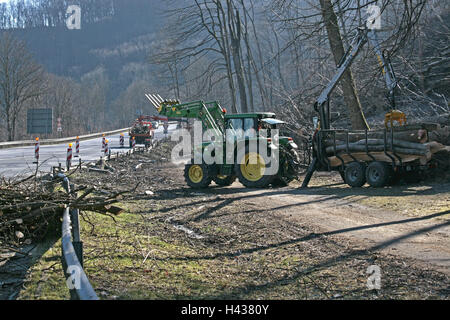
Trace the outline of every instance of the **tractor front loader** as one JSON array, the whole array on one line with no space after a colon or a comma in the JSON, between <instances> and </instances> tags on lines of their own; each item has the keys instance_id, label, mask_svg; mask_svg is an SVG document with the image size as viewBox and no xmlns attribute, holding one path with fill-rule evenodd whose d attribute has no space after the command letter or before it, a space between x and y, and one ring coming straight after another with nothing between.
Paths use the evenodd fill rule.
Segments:
<instances>
[{"instance_id":1,"label":"tractor front loader","mask_svg":"<svg viewBox=\"0 0 450 320\"><path fill-rule=\"evenodd\" d=\"M208 129L213 131L215 137L215 141L203 141L201 146L194 146L194 149L203 153L207 148L214 157L214 150L220 149L223 157L219 163L208 164L204 161L200 163L194 163L194 158L185 167L184 174L186 182L191 188L207 188L213 180L218 186L229 186L237 179L245 186L249 188L258 188L272 186L284 186L297 177L299 162L297 146L290 137L278 137L278 144L267 135L262 134L264 128L266 133L277 128L285 122L277 119L274 113L263 112L240 114L227 114L226 110L217 102L209 102L197 101L183 104L175 100L164 100L158 95L146 94L147 99L157 108L160 115L170 118L190 118L200 120L204 130ZM270 157L278 149L278 170L274 173L272 169L273 162ZM231 142L226 134L230 131L234 133ZM229 152L233 153L232 161L230 161ZM260 144L268 150L261 150ZM253 145L259 146L255 149L251 147Z\"/></svg>"}]
</instances>

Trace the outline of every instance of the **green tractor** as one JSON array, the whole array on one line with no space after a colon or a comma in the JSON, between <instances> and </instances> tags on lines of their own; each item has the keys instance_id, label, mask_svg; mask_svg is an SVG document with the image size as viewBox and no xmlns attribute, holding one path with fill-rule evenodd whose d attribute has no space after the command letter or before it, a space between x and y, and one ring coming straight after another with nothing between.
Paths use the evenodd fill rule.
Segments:
<instances>
[{"instance_id":1,"label":"green tractor","mask_svg":"<svg viewBox=\"0 0 450 320\"><path fill-rule=\"evenodd\" d=\"M227 114L217 101L209 102L198 101L182 104L177 101L163 99L158 95L145 95L157 109L160 115L170 118L190 118L200 120L204 130L208 129L212 131L217 138L213 141L203 141L202 146L194 146L194 152L203 152L207 149L214 157L214 150L222 149L223 161L219 163L208 164L204 161L200 164L193 161L185 166L184 174L186 182L191 188L207 188L213 180L218 186L229 186L237 179L247 188L261 188L271 186L285 186L297 177L299 162L297 147L292 138L282 136L278 137L278 143L274 142L267 133L285 123L277 119L274 113L263 112L240 114ZM278 171L271 170L271 162L267 155L271 155L278 148ZM226 133L231 131L237 134L232 135L232 141L225 141L229 138ZM261 144L268 150L260 150L261 139L267 140L265 144ZM232 162L226 154L232 152ZM230 144L233 150L229 150Z\"/></svg>"}]
</instances>

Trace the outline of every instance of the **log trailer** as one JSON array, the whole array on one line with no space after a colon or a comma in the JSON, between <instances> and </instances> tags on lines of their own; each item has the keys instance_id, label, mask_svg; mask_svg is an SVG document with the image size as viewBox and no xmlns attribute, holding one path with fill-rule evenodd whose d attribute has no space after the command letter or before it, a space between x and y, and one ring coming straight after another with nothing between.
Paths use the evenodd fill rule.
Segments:
<instances>
[{"instance_id":1,"label":"log trailer","mask_svg":"<svg viewBox=\"0 0 450 320\"><path fill-rule=\"evenodd\" d=\"M375 31L359 27L357 36L343 57L334 76L315 102L314 108L318 115L314 120L315 131L311 139L312 157L301 188L307 188L314 171L338 171L345 182L352 187L362 187L366 182L373 187L382 187L386 185L398 174L411 171L424 170L430 166L431 155L440 148L436 145L428 142L428 131L436 129L433 124L406 125L406 117L401 111L395 110L395 90L397 86L397 81L388 57L381 50ZM381 130L351 130L330 128L331 117L329 99L332 92L345 72L351 65L360 50L368 42L373 47L386 82L391 110L385 117L385 128ZM394 126L393 120L399 121L400 126Z\"/></svg>"},{"instance_id":2,"label":"log trailer","mask_svg":"<svg viewBox=\"0 0 450 320\"><path fill-rule=\"evenodd\" d=\"M297 176L299 162L297 150L297 146L291 137L279 137L279 142L276 146L269 138L259 133L261 129L276 129L285 122L277 119L274 113L264 112L241 114L227 114L217 101L209 102L198 101L182 104L178 101L162 99L159 95L146 95L148 100L156 107L160 115L170 118L188 118L200 120L204 129L212 130L217 140L211 141L203 141L202 146L194 146L194 152L204 152L207 148L213 156L216 145L222 149L223 159L222 163L205 164L205 163L197 164L193 161L185 165L184 175L186 183L193 188L206 188L213 181L220 186L229 186L238 178L244 186L252 188L266 187L270 185L285 186ZM260 139L267 139L267 146L266 155L276 148L279 148L279 162L278 171L274 173L268 170L270 164L261 152L258 143ZM234 158L231 164L227 160L226 135L227 128L237 132L253 132L254 134L235 135L231 144L234 149ZM257 140L258 150L253 150L249 146L251 140ZM240 153L237 148L246 148Z\"/></svg>"}]
</instances>

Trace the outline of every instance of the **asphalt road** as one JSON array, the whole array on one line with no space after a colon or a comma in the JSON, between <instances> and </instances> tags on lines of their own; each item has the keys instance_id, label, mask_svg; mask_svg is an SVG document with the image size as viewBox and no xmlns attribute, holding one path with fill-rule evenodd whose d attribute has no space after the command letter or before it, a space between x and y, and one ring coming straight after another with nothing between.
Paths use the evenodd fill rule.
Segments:
<instances>
[{"instance_id":1,"label":"asphalt road","mask_svg":"<svg viewBox=\"0 0 450 320\"><path fill-rule=\"evenodd\" d=\"M35 172L36 167L34 156L34 146L0 149L0 176L9 177L28 175ZM55 145L40 146L39 163L39 170L45 172L50 172L52 166L58 166L60 162L64 168L66 162L68 143ZM102 146L102 137L89 140L80 141L80 151L79 158L73 158L72 164L78 163L79 159L85 162L99 159L102 154L101 150ZM129 151L128 133L124 132L125 136L125 148L120 149L120 134L107 137L112 153L120 153ZM164 137L162 125L155 132L155 139L159 140ZM169 125L169 134L176 129L176 123ZM75 142L73 145L73 156L75 156Z\"/></svg>"}]
</instances>

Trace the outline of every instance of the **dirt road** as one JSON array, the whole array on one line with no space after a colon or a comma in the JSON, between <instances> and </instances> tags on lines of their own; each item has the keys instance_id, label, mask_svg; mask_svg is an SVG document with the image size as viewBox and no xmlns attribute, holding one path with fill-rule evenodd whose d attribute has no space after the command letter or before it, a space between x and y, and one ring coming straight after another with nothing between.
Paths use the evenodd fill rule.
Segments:
<instances>
[{"instance_id":1,"label":"dirt road","mask_svg":"<svg viewBox=\"0 0 450 320\"><path fill-rule=\"evenodd\" d=\"M353 201L348 190L326 187L317 187L306 190L290 187L267 190L249 190L241 187L240 183L236 183L225 190L213 191L221 195L225 191L229 199L241 201L243 206L256 203L261 209L256 209L252 212L258 211L262 214L267 211L277 214L300 226L305 225L313 229L317 235L340 235L348 237L370 251L380 250L420 260L430 264L437 270L450 274L450 210L430 214L420 217L413 217L387 210L365 206ZM363 192L368 193L374 191L367 189L360 190L356 189L352 191L358 193ZM449 202L450 193L444 193Z\"/></svg>"}]
</instances>

